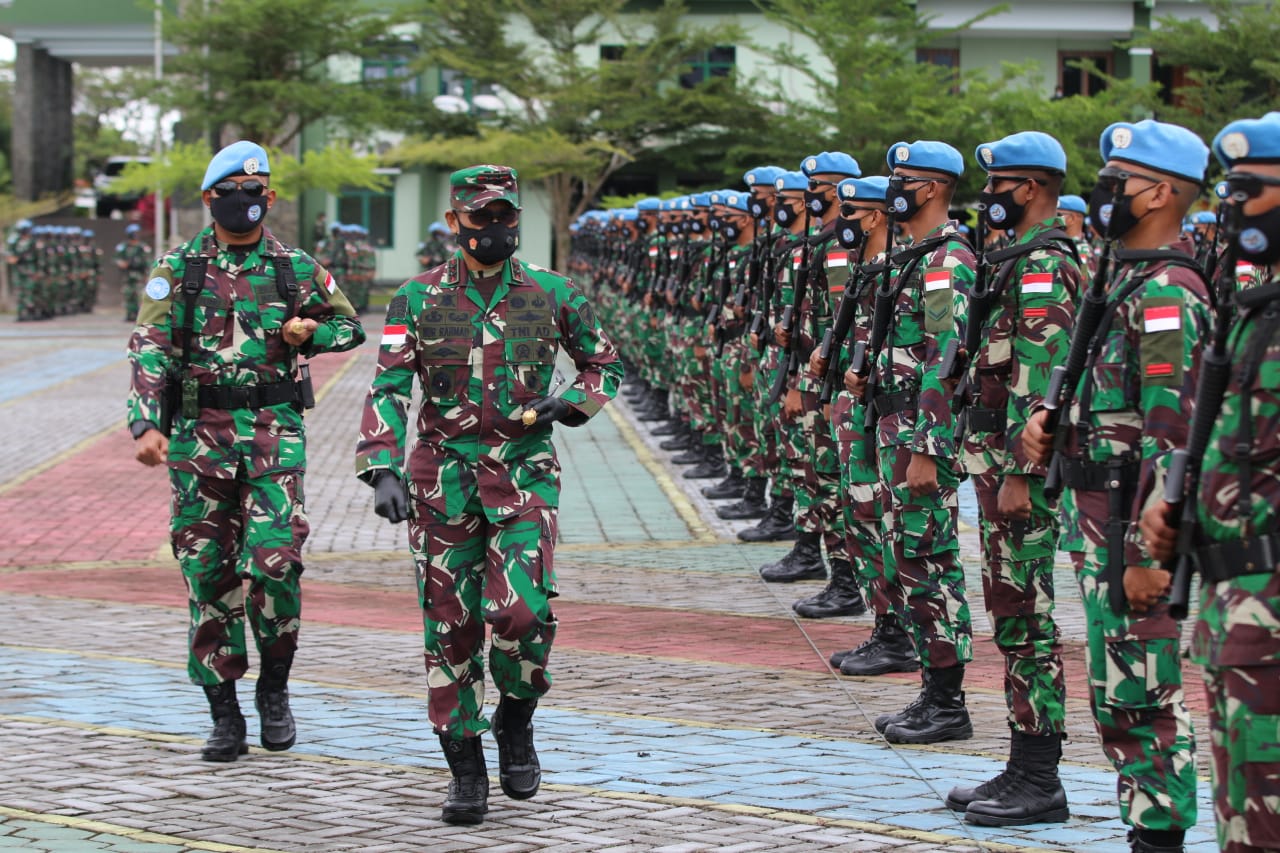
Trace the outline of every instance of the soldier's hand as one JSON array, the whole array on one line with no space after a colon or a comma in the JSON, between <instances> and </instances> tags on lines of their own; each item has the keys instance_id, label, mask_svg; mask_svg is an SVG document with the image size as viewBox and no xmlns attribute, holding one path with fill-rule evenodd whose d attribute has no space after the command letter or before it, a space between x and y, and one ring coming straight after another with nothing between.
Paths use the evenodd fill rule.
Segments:
<instances>
[{"instance_id":1,"label":"soldier's hand","mask_svg":"<svg viewBox=\"0 0 1280 853\"><path fill-rule=\"evenodd\" d=\"M163 433L156 429L151 429L141 435L135 442L135 456L136 460L147 466L152 467L163 464L167 461L167 455L169 440Z\"/></svg>"},{"instance_id":2,"label":"soldier's hand","mask_svg":"<svg viewBox=\"0 0 1280 853\"><path fill-rule=\"evenodd\" d=\"M1007 475L1003 480L997 496L998 506L998 511L1004 518L1024 520L1030 518L1032 506L1028 481L1024 475Z\"/></svg>"},{"instance_id":3,"label":"soldier's hand","mask_svg":"<svg viewBox=\"0 0 1280 853\"><path fill-rule=\"evenodd\" d=\"M749 338L751 349L758 351L760 344L759 336L756 332L749 333Z\"/></svg>"},{"instance_id":4,"label":"soldier's hand","mask_svg":"<svg viewBox=\"0 0 1280 853\"><path fill-rule=\"evenodd\" d=\"M808 368L810 373L819 376L823 375L826 369L827 359L821 358L821 350L814 350L810 357Z\"/></svg>"},{"instance_id":5,"label":"soldier's hand","mask_svg":"<svg viewBox=\"0 0 1280 853\"><path fill-rule=\"evenodd\" d=\"M556 396L549 396L540 398L524 408L523 418L525 425L531 428L547 427L567 416L572 410L568 403ZM536 417L530 420L528 416L532 412Z\"/></svg>"},{"instance_id":6,"label":"soldier's hand","mask_svg":"<svg viewBox=\"0 0 1280 853\"><path fill-rule=\"evenodd\" d=\"M783 414L786 419L793 420L803 414L803 406L801 392L797 389L789 389L784 397L783 410Z\"/></svg>"},{"instance_id":7,"label":"soldier's hand","mask_svg":"<svg viewBox=\"0 0 1280 853\"><path fill-rule=\"evenodd\" d=\"M1169 523L1174 509L1165 500L1161 500L1143 512L1140 520L1139 527L1147 551L1152 558L1162 563L1170 561L1175 555L1177 536L1177 530Z\"/></svg>"},{"instance_id":8,"label":"soldier's hand","mask_svg":"<svg viewBox=\"0 0 1280 853\"><path fill-rule=\"evenodd\" d=\"M864 396L866 387L866 379L860 376L851 369L847 369L843 376L843 381L845 389L852 394L860 399Z\"/></svg>"},{"instance_id":9,"label":"soldier's hand","mask_svg":"<svg viewBox=\"0 0 1280 853\"><path fill-rule=\"evenodd\" d=\"M823 416L829 423L831 421L832 413L832 405L829 403L825 403L822 408Z\"/></svg>"},{"instance_id":10,"label":"soldier's hand","mask_svg":"<svg viewBox=\"0 0 1280 853\"><path fill-rule=\"evenodd\" d=\"M1053 436L1045 431L1045 423L1048 417L1048 412L1043 409L1032 414L1028 420L1022 434L1023 449L1027 456L1034 462L1038 464L1047 464L1052 456Z\"/></svg>"},{"instance_id":11,"label":"soldier's hand","mask_svg":"<svg viewBox=\"0 0 1280 853\"><path fill-rule=\"evenodd\" d=\"M376 514L387 519L390 523L397 524L408 519L408 492L407 487L400 477L387 469L377 475L373 482L374 492L374 508Z\"/></svg>"},{"instance_id":12,"label":"soldier's hand","mask_svg":"<svg viewBox=\"0 0 1280 853\"><path fill-rule=\"evenodd\" d=\"M774 340L776 344L784 348L789 345L790 337L790 333L783 328L781 324L779 324L774 327Z\"/></svg>"},{"instance_id":13,"label":"soldier's hand","mask_svg":"<svg viewBox=\"0 0 1280 853\"><path fill-rule=\"evenodd\" d=\"M1123 579L1125 594L1131 608L1138 613L1145 613L1152 607L1156 605L1161 597L1168 593L1171 583L1171 573L1160 568L1150 568L1139 566L1127 566Z\"/></svg>"},{"instance_id":14,"label":"soldier's hand","mask_svg":"<svg viewBox=\"0 0 1280 853\"><path fill-rule=\"evenodd\" d=\"M295 317L285 323L283 331L284 340L290 345L296 347L302 346L312 336L319 324L314 320Z\"/></svg>"},{"instance_id":15,"label":"soldier's hand","mask_svg":"<svg viewBox=\"0 0 1280 853\"><path fill-rule=\"evenodd\" d=\"M911 495L918 498L932 494L938 490L936 462L933 458L926 454L912 452L911 459L906 471L907 486Z\"/></svg>"}]
</instances>

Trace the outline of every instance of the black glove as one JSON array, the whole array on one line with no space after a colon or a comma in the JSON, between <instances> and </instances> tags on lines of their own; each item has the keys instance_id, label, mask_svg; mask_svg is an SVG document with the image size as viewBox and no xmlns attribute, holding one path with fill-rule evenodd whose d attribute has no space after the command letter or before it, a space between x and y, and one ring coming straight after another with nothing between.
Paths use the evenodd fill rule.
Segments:
<instances>
[{"instance_id":1,"label":"black glove","mask_svg":"<svg viewBox=\"0 0 1280 853\"><path fill-rule=\"evenodd\" d=\"M376 514L387 519L390 523L395 524L405 521L408 517L408 491L404 482L393 472L385 470L377 474L372 484L375 492L374 507Z\"/></svg>"},{"instance_id":2,"label":"black glove","mask_svg":"<svg viewBox=\"0 0 1280 853\"><path fill-rule=\"evenodd\" d=\"M537 413L537 419L528 427L535 428L549 426L553 423L561 420L572 412L572 408L561 398L554 396L540 398L529 405L525 407L525 411L532 411Z\"/></svg>"}]
</instances>

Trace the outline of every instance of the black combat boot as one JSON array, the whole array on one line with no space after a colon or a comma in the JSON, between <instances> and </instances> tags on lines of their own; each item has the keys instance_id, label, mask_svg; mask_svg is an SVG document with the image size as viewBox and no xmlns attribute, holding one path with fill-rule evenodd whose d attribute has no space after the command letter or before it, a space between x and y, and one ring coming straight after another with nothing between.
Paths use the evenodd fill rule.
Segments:
<instances>
[{"instance_id":1,"label":"black combat boot","mask_svg":"<svg viewBox=\"0 0 1280 853\"><path fill-rule=\"evenodd\" d=\"M718 508L716 512L718 517L728 520L762 518L767 514L769 509L766 499L767 479L759 477L744 478L744 491L741 499L736 503Z\"/></svg>"},{"instance_id":2,"label":"black combat boot","mask_svg":"<svg viewBox=\"0 0 1280 853\"><path fill-rule=\"evenodd\" d=\"M946 800L947 807L955 811L965 812L969 804L976 801L995 799L1009 786L1013 784L1023 771L1022 748L1024 741L1019 737L1017 731L1012 731L1010 741L1009 758L1003 771L990 780L971 788L957 786L951 790Z\"/></svg>"},{"instance_id":3,"label":"black combat boot","mask_svg":"<svg viewBox=\"0 0 1280 853\"><path fill-rule=\"evenodd\" d=\"M727 475L728 467L724 458L722 446L718 443L703 445L703 457L702 462L692 469L684 472L683 477L687 479L710 479L721 478Z\"/></svg>"},{"instance_id":4,"label":"black combat boot","mask_svg":"<svg viewBox=\"0 0 1280 853\"><path fill-rule=\"evenodd\" d=\"M926 701L931 675L931 671L927 669L922 672L922 686L920 691L914 699L900 711L888 714L879 715L873 722L873 726L877 732L883 734L889 725L905 721L921 707Z\"/></svg>"},{"instance_id":5,"label":"black combat boot","mask_svg":"<svg viewBox=\"0 0 1280 853\"><path fill-rule=\"evenodd\" d=\"M1062 739L1060 735L1032 735L1013 731L1013 742L1021 741L1020 753L1014 774L1009 774L1010 781L993 796L972 801L968 805L964 818L969 823L987 826L1017 826L1031 824L1065 822L1069 816L1065 792L1058 774ZM1011 766L1014 760L1011 746Z\"/></svg>"},{"instance_id":6,"label":"black combat boot","mask_svg":"<svg viewBox=\"0 0 1280 853\"><path fill-rule=\"evenodd\" d=\"M231 762L248 751L246 739L246 724L236 697L236 685L234 681L226 681L216 685L203 687L209 703L214 726L202 749L201 758L206 761Z\"/></svg>"},{"instance_id":7,"label":"black combat boot","mask_svg":"<svg viewBox=\"0 0 1280 853\"><path fill-rule=\"evenodd\" d=\"M871 635L864 643L844 657L839 665L842 675L867 676L895 672L913 672L920 668L913 642L896 617L892 614L876 615L876 624Z\"/></svg>"},{"instance_id":8,"label":"black combat boot","mask_svg":"<svg viewBox=\"0 0 1280 853\"><path fill-rule=\"evenodd\" d=\"M292 654L282 658L263 658L262 668L255 692L255 703L260 719L260 743L268 751L286 751L295 744L296 738L295 722L290 708L287 683L292 661Z\"/></svg>"},{"instance_id":9,"label":"black combat boot","mask_svg":"<svg viewBox=\"0 0 1280 853\"><path fill-rule=\"evenodd\" d=\"M803 580L822 579L827 577L827 570L823 558L821 549L822 535L818 532L801 532L791 552L778 563L764 566L760 571L761 578L768 582L788 583Z\"/></svg>"},{"instance_id":10,"label":"black combat boot","mask_svg":"<svg viewBox=\"0 0 1280 853\"><path fill-rule=\"evenodd\" d=\"M739 531L737 537L742 541L751 542L784 541L795 539L797 535L792 518L794 496L776 496L768 512L755 527Z\"/></svg>"},{"instance_id":11,"label":"black combat boot","mask_svg":"<svg viewBox=\"0 0 1280 853\"><path fill-rule=\"evenodd\" d=\"M692 446L691 442L696 438L687 420L676 418L668 421L659 428L664 429L670 427L674 428L671 437L659 442L658 447L663 450L676 452L686 450Z\"/></svg>"},{"instance_id":12,"label":"black combat boot","mask_svg":"<svg viewBox=\"0 0 1280 853\"><path fill-rule=\"evenodd\" d=\"M669 395L667 389L657 389L649 396L652 402L637 412L637 420L644 422L664 421L670 418L669 403Z\"/></svg>"},{"instance_id":13,"label":"black combat boot","mask_svg":"<svg viewBox=\"0 0 1280 853\"><path fill-rule=\"evenodd\" d=\"M688 423L679 419L671 419L649 430L650 436L667 438L686 434L688 430ZM667 443L664 441L659 446ZM664 447L663 449L672 449Z\"/></svg>"},{"instance_id":14,"label":"black combat boot","mask_svg":"<svg viewBox=\"0 0 1280 853\"><path fill-rule=\"evenodd\" d=\"M719 483L712 486L705 487L701 489L703 496L712 500L720 500L739 499L743 497L746 487L746 482L739 468L731 467L726 477Z\"/></svg>"},{"instance_id":15,"label":"black combat boot","mask_svg":"<svg viewBox=\"0 0 1280 853\"><path fill-rule=\"evenodd\" d=\"M840 616L856 616L866 612L866 606L857 585L852 564L848 560L841 558L832 558L830 562L830 578L826 587L815 595L798 601L793 604L793 610L800 616L806 618L826 618Z\"/></svg>"},{"instance_id":16,"label":"black combat boot","mask_svg":"<svg viewBox=\"0 0 1280 853\"><path fill-rule=\"evenodd\" d=\"M703 435L701 431L693 430L687 449L683 452L672 457L671 462L678 465L701 465L706 459L707 446L703 444Z\"/></svg>"},{"instance_id":17,"label":"black combat boot","mask_svg":"<svg viewBox=\"0 0 1280 853\"><path fill-rule=\"evenodd\" d=\"M964 670L963 664L950 667L929 669L921 703L903 719L886 725L883 734L890 743L924 744L972 738L973 732L962 689Z\"/></svg>"},{"instance_id":18,"label":"black combat boot","mask_svg":"<svg viewBox=\"0 0 1280 853\"><path fill-rule=\"evenodd\" d=\"M483 749L480 736L455 739L441 733L439 739L452 775L446 799L443 806L441 819L448 824L474 825L482 823L487 809L489 782Z\"/></svg>"},{"instance_id":19,"label":"black combat boot","mask_svg":"<svg viewBox=\"0 0 1280 853\"><path fill-rule=\"evenodd\" d=\"M650 387L648 382L642 379L636 379L635 381L626 383L621 393L628 402L635 403L639 401L648 394Z\"/></svg>"},{"instance_id":20,"label":"black combat boot","mask_svg":"<svg viewBox=\"0 0 1280 853\"><path fill-rule=\"evenodd\" d=\"M541 777L539 760L534 747L532 717L537 706L537 699L524 700L503 696L492 718L492 729L499 751L499 771L502 790L512 799L523 800L533 797L538 791Z\"/></svg>"},{"instance_id":21,"label":"black combat boot","mask_svg":"<svg viewBox=\"0 0 1280 853\"><path fill-rule=\"evenodd\" d=\"M1184 831L1178 830L1157 831L1144 828L1135 828L1130 830L1129 839L1131 846L1131 853L1184 853Z\"/></svg>"}]
</instances>

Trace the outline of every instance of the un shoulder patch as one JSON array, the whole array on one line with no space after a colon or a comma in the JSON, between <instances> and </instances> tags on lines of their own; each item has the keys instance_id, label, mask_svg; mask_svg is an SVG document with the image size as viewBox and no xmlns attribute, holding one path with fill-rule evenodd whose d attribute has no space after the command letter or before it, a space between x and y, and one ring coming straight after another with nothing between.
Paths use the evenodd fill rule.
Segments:
<instances>
[{"instance_id":1,"label":"un shoulder patch","mask_svg":"<svg viewBox=\"0 0 1280 853\"><path fill-rule=\"evenodd\" d=\"M170 294L172 288L168 280L162 277L157 276L149 280L145 288L145 292L148 297L157 301L167 298Z\"/></svg>"}]
</instances>

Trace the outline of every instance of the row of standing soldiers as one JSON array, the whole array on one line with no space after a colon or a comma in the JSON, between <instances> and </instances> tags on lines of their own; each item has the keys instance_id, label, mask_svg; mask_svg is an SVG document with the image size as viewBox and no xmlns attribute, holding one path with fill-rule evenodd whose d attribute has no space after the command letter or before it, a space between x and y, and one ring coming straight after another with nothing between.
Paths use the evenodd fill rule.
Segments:
<instances>
[{"instance_id":1,"label":"row of standing soldiers","mask_svg":"<svg viewBox=\"0 0 1280 853\"><path fill-rule=\"evenodd\" d=\"M725 190L589 215L576 224L574 272L590 282L638 382L630 393L642 420L658 423L694 477L725 478L703 494L732 500L721 517L761 519L738 535L748 541L796 538L790 554L760 572L771 583L826 577L825 590L794 605L801 617L875 611L870 639L830 660L845 675L922 670L922 692L909 706L874 723L890 743L933 743L973 736L962 686L973 649L968 593L959 554L957 486L968 477L977 495L984 601L1003 660L1011 754L1002 774L979 786L951 790L946 803L974 824L1003 825L1066 821L1069 807L1058 773L1066 714L1060 631L1054 619L1054 554L1060 548L1071 557L1085 613L1089 702L1104 750L1117 772L1119 808L1136 852L1178 851L1196 818L1194 740L1182 687L1179 626L1193 569L1205 579L1193 657L1206 670L1219 842L1228 851L1280 849L1280 765L1271 754L1280 729L1280 695L1264 673L1280 661L1280 592L1271 549L1280 479L1280 285L1270 285L1271 266L1280 256L1280 225L1250 207L1261 194L1280 192L1280 114L1225 127L1213 148L1228 173L1223 239L1183 228L1208 170L1208 147L1186 128L1153 121L1113 123L1100 137L1103 167L1089 201L1060 195L1067 165L1062 146L1046 133L1022 132L977 147L973 158L988 175L972 244L948 214L965 158L945 142L896 143L887 150L888 177L863 177L854 158L835 151L806 157L797 172L762 166L745 174L745 191ZM1085 209L1102 243L1098 251L1081 237ZM1013 236L991 246L993 231Z\"/></svg>"},{"instance_id":2,"label":"row of standing soldiers","mask_svg":"<svg viewBox=\"0 0 1280 853\"><path fill-rule=\"evenodd\" d=\"M36 225L26 218L16 223L7 240L6 257L10 282L17 299L17 320L21 322L46 319L64 315L92 311L96 300L100 276L100 253L93 243L94 231L75 226Z\"/></svg>"},{"instance_id":3,"label":"row of standing soldiers","mask_svg":"<svg viewBox=\"0 0 1280 853\"><path fill-rule=\"evenodd\" d=\"M316 242L313 253L318 262L338 280L342 281L344 290L357 314L367 310L377 264L376 253L368 231L363 225L335 223L330 227L328 239Z\"/></svg>"}]
</instances>

